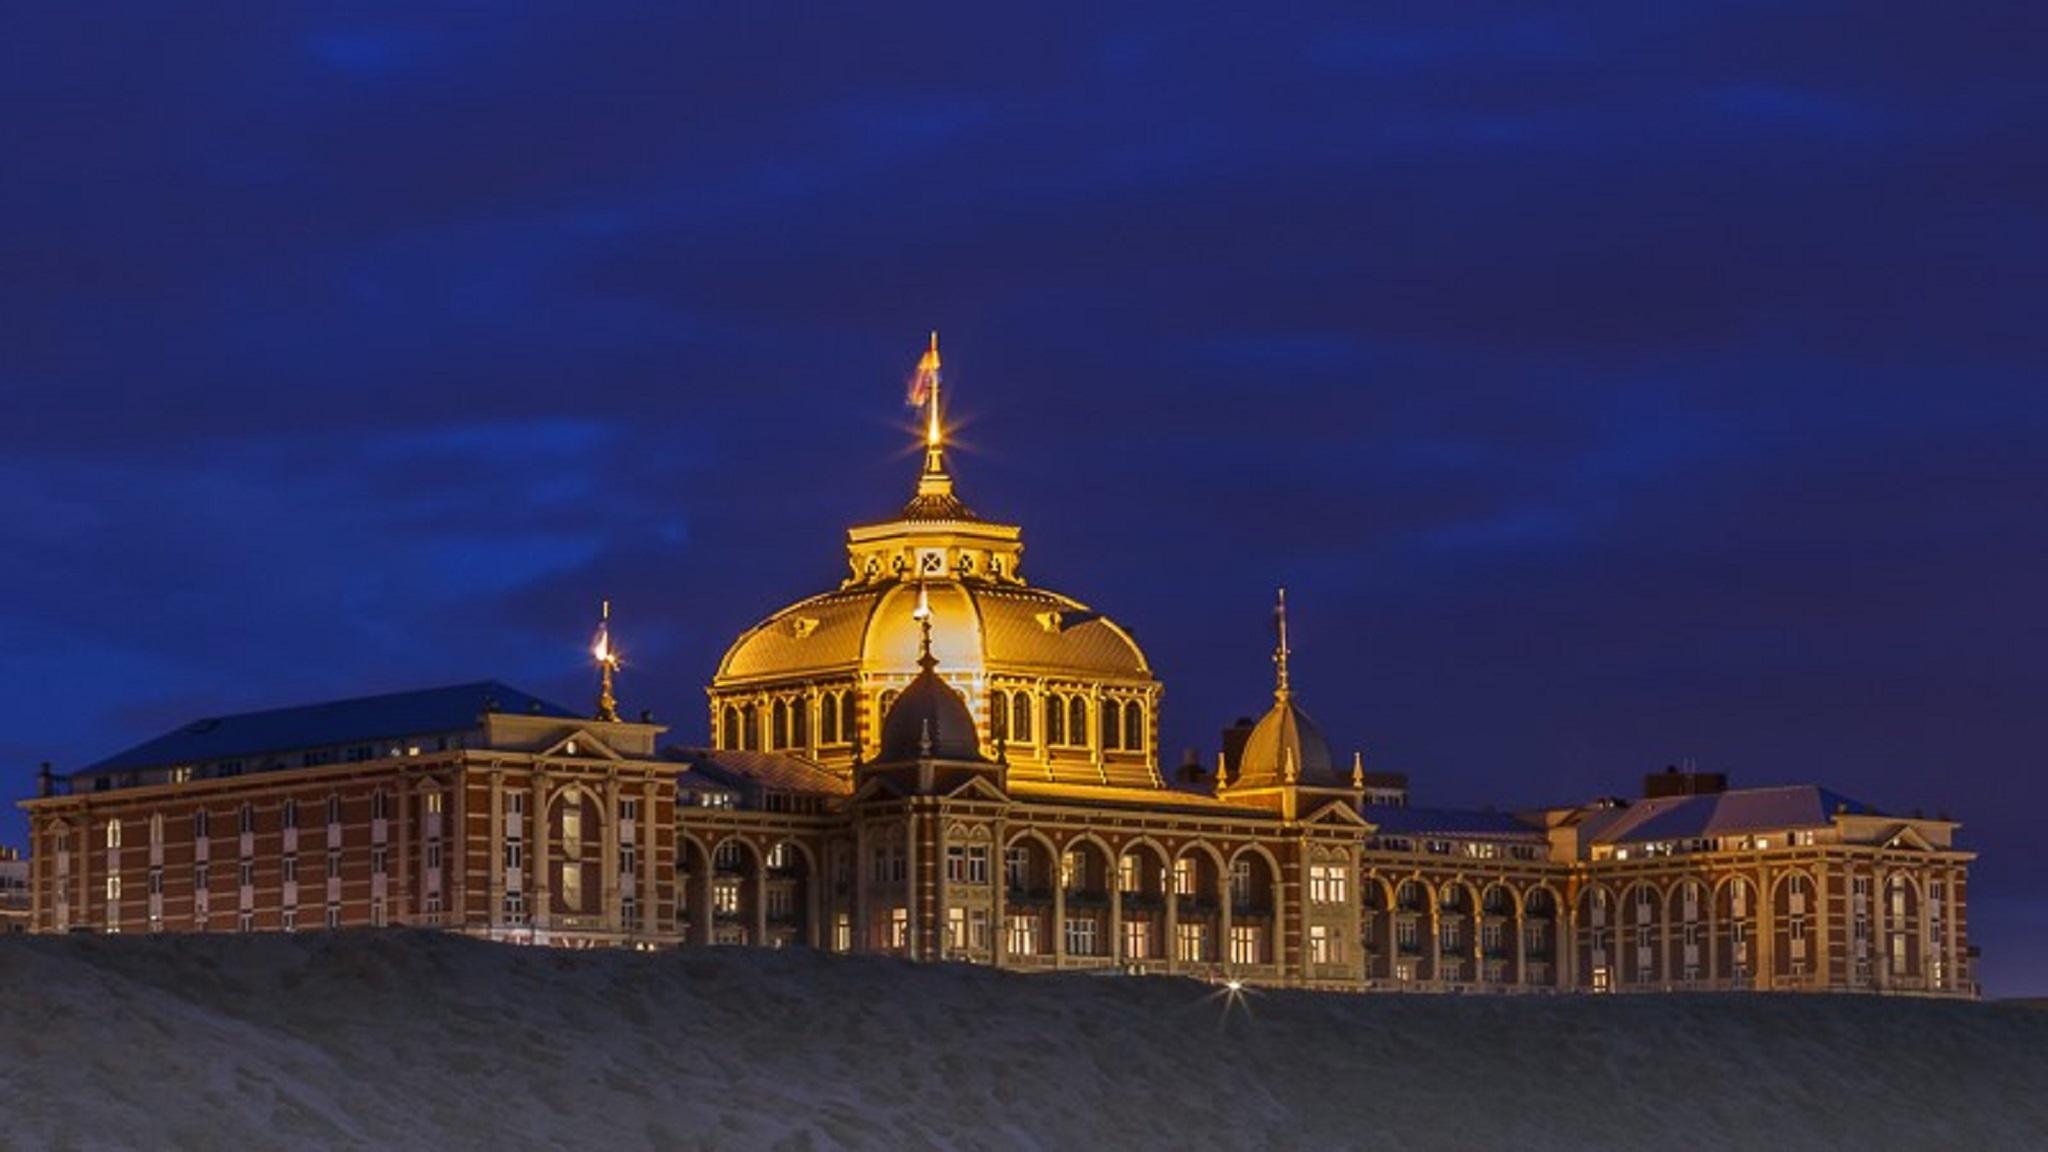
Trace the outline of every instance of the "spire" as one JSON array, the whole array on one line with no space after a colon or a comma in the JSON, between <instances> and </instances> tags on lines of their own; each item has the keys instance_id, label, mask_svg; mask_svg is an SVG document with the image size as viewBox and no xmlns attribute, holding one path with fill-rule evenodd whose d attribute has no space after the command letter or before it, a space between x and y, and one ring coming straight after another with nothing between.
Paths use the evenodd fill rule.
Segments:
<instances>
[{"instance_id":1,"label":"spire","mask_svg":"<svg viewBox=\"0 0 2048 1152\"><path fill-rule=\"evenodd\" d=\"M932 614L925 586L921 581L918 590L918 602L912 617L918 621L921 629L921 645L918 663L921 669L928 673L934 671L938 663L932 651Z\"/></svg>"},{"instance_id":2,"label":"spire","mask_svg":"<svg viewBox=\"0 0 2048 1152\"><path fill-rule=\"evenodd\" d=\"M1351 786L1353 790L1362 790L1364 786L1364 774L1362 758L1362 751L1354 751L1354 758L1352 767Z\"/></svg>"},{"instance_id":3,"label":"spire","mask_svg":"<svg viewBox=\"0 0 2048 1152\"><path fill-rule=\"evenodd\" d=\"M927 349L919 361L910 383L908 404L924 409L924 460L915 495L903 511L904 518L912 520L970 520L975 518L954 494L953 480L947 470L944 457L945 435L941 395L941 362L937 333L934 329Z\"/></svg>"},{"instance_id":4,"label":"spire","mask_svg":"<svg viewBox=\"0 0 2048 1152\"><path fill-rule=\"evenodd\" d=\"M1276 703L1286 703L1291 697L1289 659L1291 652L1288 641L1285 587L1279 589L1275 613L1278 636L1278 643L1273 657L1276 667Z\"/></svg>"},{"instance_id":5,"label":"spire","mask_svg":"<svg viewBox=\"0 0 2048 1152\"><path fill-rule=\"evenodd\" d=\"M591 652L600 669L601 680L595 719L606 722L619 722L614 691L614 674L621 660L609 637L609 599L602 601L600 626Z\"/></svg>"}]
</instances>

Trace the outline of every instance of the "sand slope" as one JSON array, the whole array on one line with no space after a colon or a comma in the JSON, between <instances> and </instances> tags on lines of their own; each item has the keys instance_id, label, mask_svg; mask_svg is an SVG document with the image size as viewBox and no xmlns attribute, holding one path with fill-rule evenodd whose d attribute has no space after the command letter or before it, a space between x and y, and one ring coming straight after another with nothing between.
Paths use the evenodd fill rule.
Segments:
<instances>
[{"instance_id":1,"label":"sand slope","mask_svg":"<svg viewBox=\"0 0 2048 1152\"><path fill-rule=\"evenodd\" d=\"M0 939L0 1147L598 1147L1609 1148L2048 1148L2048 1014L2014 1006L1837 997L1450 998L1263 993L1229 1015L1207 987L1182 980L1023 976L868 959L716 949L652 955L563 953L493 946L424 933L282 937Z\"/></svg>"}]
</instances>

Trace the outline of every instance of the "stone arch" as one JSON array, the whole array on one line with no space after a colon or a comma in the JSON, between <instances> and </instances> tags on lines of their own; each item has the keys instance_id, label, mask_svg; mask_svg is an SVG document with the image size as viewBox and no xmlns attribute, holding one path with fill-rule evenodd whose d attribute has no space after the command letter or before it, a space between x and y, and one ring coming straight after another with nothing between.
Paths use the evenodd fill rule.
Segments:
<instances>
[{"instance_id":1,"label":"stone arch","mask_svg":"<svg viewBox=\"0 0 2048 1152\"><path fill-rule=\"evenodd\" d=\"M1478 903L1481 927L1480 951L1481 963L1480 980L1485 984L1511 986L1523 983L1522 967L1518 960L1517 944L1522 917L1520 895L1504 877L1488 878L1480 887Z\"/></svg>"},{"instance_id":2,"label":"stone arch","mask_svg":"<svg viewBox=\"0 0 2048 1152\"><path fill-rule=\"evenodd\" d=\"M1167 957L1166 912L1171 893L1171 854L1157 841L1145 835L1125 841L1118 855L1118 884L1122 935L1117 954L1128 960L1139 963L1163 960Z\"/></svg>"},{"instance_id":3,"label":"stone arch","mask_svg":"<svg viewBox=\"0 0 2048 1152\"><path fill-rule=\"evenodd\" d=\"M1526 984L1555 987L1563 985L1566 969L1562 961L1564 957L1563 914L1566 905L1561 892L1548 881L1540 881L1525 887L1520 896L1524 980Z\"/></svg>"},{"instance_id":4,"label":"stone arch","mask_svg":"<svg viewBox=\"0 0 2048 1152\"><path fill-rule=\"evenodd\" d=\"M1771 915L1770 965L1773 984L1796 987L1811 983L1820 972L1825 958L1818 936L1819 889L1813 875L1804 868L1784 868L1772 875L1766 888Z\"/></svg>"},{"instance_id":5,"label":"stone arch","mask_svg":"<svg viewBox=\"0 0 2048 1152\"><path fill-rule=\"evenodd\" d=\"M816 856L808 845L793 836L776 839L763 858L765 911L765 944L771 947L814 947L817 943L816 904L817 881L820 875Z\"/></svg>"},{"instance_id":6,"label":"stone arch","mask_svg":"<svg viewBox=\"0 0 2048 1152\"><path fill-rule=\"evenodd\" d=\"M1082 957L1106 957L1114 955L1110 911L1118 854L1101 838L1091 833L1080 833L1067 840L1059 855L1059 884L1066 918L1059 928L1064 934L1063 946L1067 955Z\"/></svg>"},{"instance_id":7,"label":"stone arch","mask_svg":"<svg viewBox=\"0 0 2048 1152\"><path fill-rule=\"evenodd\" d=\"M762 852L751 838L733 831L720 837L710 847L711 879L711 943L731 945L758 945L762 943L760 925L764 909L761 903Z\"/></svg>"},{"instance_id":8,"label":"stone arch","mask_svg":"<svg viewBox=\"0 0 2048 1152\"><path fill-rule=\"evenodd\" d=\"M1755 877L1743 873L1733 873L1717 879L1712 887L1710 918L1713 926L1712 964L1720 979L1735 987L1748 987L1754 981L1760 960L1760 945L1756 937L1761 894Z\"/></svg>"},{"instance_id":9,"label":"stone arch","mask_svg":"<svg viewBox=\"0 0 2048 1152\"><path fill-rule=\"evenodd\" d=\"M1616 892L1605 883L1594 881L1584 885L1578 895L1576 905L1578 970L1582 973L1582 981L1596 991L1609 991L1614 987L1616 979L1619 903Z\"/></svg>"},{"instance_id":10,"label":"stone arch","mask_svg":"<svg viewBox=\"0 0 2048 1152\"><path fill-rule=\"evenodd\" d=\"M1643 877L1630 880L1620 888L1617 911L1619 934L1617 942L1619 980L1625 986L1651 986L1662 982L1668 976L1661 959L1667 919L1665 912L1666 895L1663 888L1652 878Z\"/></svg>"},{"instance_id":11,"label":"stone arch","mask_svg":"<svg viewBox=\"0 0 2048 1152\"><path fill-rule=\"evenodd\" d=\"M1228 891L1226 897L1230 907L1231 938L1226 944L1225 958L1231 966L1239 968L1278 964L1280 959L1278 931L1284 912L1279 884L1283 873L1276 857L1263 845L1254 842L1242 846L1228 856Z\"/></svg>"},{"instance_id":12,"label":"stone arch","mask_svg":"<svg viewBox=\"0 0 2048 1152\"><path fill-rule=\"evenodd\" d=\"M1365 962L1364 974L1367 981L1383 981L1392 979L1394 973L1395 943L1393 920L1394 884L1376 868L1367 868L1360 873L1361 939Z\"/></svg>"},{"instance_id":13,"label":"stone arch","mask_svg":"<svg viewBox=\"0 0 2048 1152\"><path fill-rule=\"evenodd\" d=\"M1665 979L1684 985L1693 985L1704 979L1708 969L1712 915L1712 889L1706 882L1694 875L1686 875L1675 879L1664 888L1664 912L1670 946L1665 956Z\"/></svg>"}]
</instances>

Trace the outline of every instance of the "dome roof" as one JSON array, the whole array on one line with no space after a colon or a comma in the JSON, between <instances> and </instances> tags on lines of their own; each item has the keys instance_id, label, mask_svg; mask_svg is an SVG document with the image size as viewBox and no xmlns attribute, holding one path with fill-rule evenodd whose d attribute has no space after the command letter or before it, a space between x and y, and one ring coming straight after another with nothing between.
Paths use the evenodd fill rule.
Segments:
<instances>
[{"instance_id":1,"label":"dome roof","mask_svg":"<svg viewBox=\"0 0 2048 1152\"><path fill-rule=\"evenodd\" d=\"M975 720L965 699L934 672L938 662L926 654L920 674L899 694L883 721L877 763L892 763L923 759L983 761Z\"/></svg>"},{"instance_id":2,"label":"dome roof","mask_svg":"<svg viewBox=\"0 0 2048 1152\"><path fill-rule=\"evenodd\" d=\"M1347 787L1349 782L1338 775L1327 740L1307 714L1284 693L1254 728L1245 743L1231 788L1252 788L1294 783L1311 787ZM1295 778L1289 779L1290 769Z\"/></svg>"},{"instance_id":3,"label":"dome roof","mask_svg":"<svg viewBox=\"0 0 2048 1152\"><path fill-rule=\"evenodd\" d=\"M853 672L910 673L916 670L921 635L913 616L922 586L933 614L934 654L949 672L982 676L992 671L1028 674L1106 676L1150 679L1151 672L1143 652L1120 626L1076 600L1047 590L1023 585L941 578L927 581L899 580L859 585L809 598L779 611L742 635L726 653L716 677L719 685Z\"/></svg>"}]
</instances>

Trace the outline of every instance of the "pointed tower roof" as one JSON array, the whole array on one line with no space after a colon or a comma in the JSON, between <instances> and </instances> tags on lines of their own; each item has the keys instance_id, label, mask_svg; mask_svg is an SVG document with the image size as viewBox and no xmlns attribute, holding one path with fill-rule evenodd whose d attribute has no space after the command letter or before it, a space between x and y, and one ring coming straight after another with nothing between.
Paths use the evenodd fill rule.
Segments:
<instances>
[{"instance_id":1,"label":"pointed tower roof","mask_svg":"<svg viewBox=\"0 0 2048 1152\"><path fill-rule=\"evenodd\" d=\"M1232 789L1291 786L1342 788L1347 784L1335 766L1329 744L1311 718L1295 701L1289 664L1291 653L1288 636L1285 591L1280 589L1275 611L1278 639L1274 656L1276 679L1274 704L1252 730L1238 759L1238 772L1227 784Z\"/></svg>"}]
</instances>

